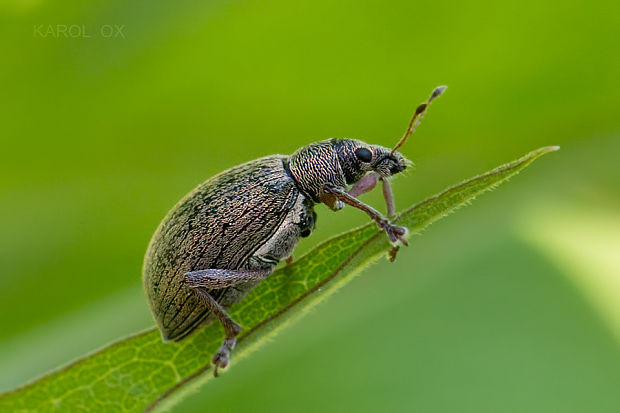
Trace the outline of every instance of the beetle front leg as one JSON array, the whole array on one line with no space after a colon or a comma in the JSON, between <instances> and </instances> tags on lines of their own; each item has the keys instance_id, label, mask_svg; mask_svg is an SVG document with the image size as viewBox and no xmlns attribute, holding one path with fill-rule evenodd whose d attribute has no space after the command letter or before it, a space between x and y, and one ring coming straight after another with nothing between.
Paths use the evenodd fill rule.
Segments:
<instances>
[{"instance_id":1,"label":"beetle front leg","mask_svg":"<svg viewBox=\"0 0 620 413\"><path fill-rule=\"evenodd\" d=\"M356 198L361 195L371 191L371 190L375 188L377 184L380 179L380 175L375 172L369 172L353 185L348 192L348 194Z\"/></svg>"},{"instance_id":2,"label":"beetle front leg","mask_svg":"<svg viewBox=\"0 0 620 413\"><path fill-rule=\"evenodd\" d=\"M405 238L408 232L407 228L393 225L375 209L354 197L342 189L330 184L326 184L323 188L325 193L333 195L339 200L347 204L366 212L387 235L392 243L401 242L407 246L408 244Z\"/></svg>"},{"instance_id":3,"label":"beetle front leg","mask_svg":"<svg viewBox=\"0 0 620 413\"><path fill-rule=\"evenodd\" d=\"M386 178L381 178L382 184L382 192L386 203L387 211L387 217L391 219L395 214L395 204L392 190L390 181ZM396 260L397 254L400 248L400 245L395 245L389 252L388 254L390 262L394 262Z\"/></svg>"},{"instance_id":4,"label":"beetle front leg","mask_svg":"<svg viewBox=\"0 0 620 413\"><path fill-rule=\"evenodd\" d=\"M395 206L393 194L391 187L390 181L386 178L381 177L377 172L370 172L361 178L358 182L354 184L348 192L348 194L356 198L361 195L370 191L376 187L378 181L382 181L382 191L386 204L388 218L392 218L395 214Z\"/></svg>"},{"instance_id":5,"label":"beetle front leg","mask_svg":"<svg viewBox=\"0 0 620 413\"><path fill-rule=\"evenodd\" d=\"M390 181L386 178L381 178L382 184L382 192L386 203L387 213L387 217L391 219L395 216L395 204L392 190Z\"/></svg>"}]
</instances>

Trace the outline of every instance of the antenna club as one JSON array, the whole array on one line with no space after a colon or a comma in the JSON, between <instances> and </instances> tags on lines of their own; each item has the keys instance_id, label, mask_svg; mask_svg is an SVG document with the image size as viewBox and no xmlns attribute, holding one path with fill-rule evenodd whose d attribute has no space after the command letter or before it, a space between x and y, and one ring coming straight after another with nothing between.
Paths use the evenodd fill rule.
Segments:
<instances>
[{"instance_id":1,"label":"antenna club","mask_svg":"<svg viewBox=\"0 0 620 413\"><path fill-rule=\"evenodd\" d=\"M446 85L442 85L437 87L433 90L433 91L430 98L433 99L440 97L447 88L447 86Z\"/></svg>"}]
</instances>

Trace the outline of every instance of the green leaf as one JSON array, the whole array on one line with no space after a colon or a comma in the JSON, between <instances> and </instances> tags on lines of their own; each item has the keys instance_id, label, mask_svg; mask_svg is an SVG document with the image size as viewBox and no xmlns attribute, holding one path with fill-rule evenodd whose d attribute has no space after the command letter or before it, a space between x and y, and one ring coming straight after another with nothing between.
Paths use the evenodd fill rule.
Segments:
<instances>
[{"instance_id":1,"label":"green leaf","mask_svg":"<svg viewBox=\"0 0 620 413\"><path fill-rule=\"evenodd\" d=\"M157 330L153 329L122 340L18 389L0 396L0 411L128 411L141 411L172 402L194 387L211 379L212 374L202 374L210 369L209 360L221 343L223 331L219 323L214 323L181 343L163 343ZM299 316L344 285L367 265L388 252L392 248L386 237L372 222L363 226L325 241L294 263L275 272L229 312L244 328L232 358L233 365L293 319ZM521 158L454 186L404 211L397 219L398 223L408 227L412 233L418 232L427 226L516 174L541 155L558 149L558 147L546 147L534 151Z\"/></svg>"}]
</instances>

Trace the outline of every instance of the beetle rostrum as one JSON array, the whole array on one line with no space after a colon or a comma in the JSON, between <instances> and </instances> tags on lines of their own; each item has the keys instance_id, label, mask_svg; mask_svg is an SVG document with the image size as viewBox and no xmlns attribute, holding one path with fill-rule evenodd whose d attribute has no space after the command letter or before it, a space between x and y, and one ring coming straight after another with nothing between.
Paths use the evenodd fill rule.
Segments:
<instances>
[{"instance_id":1,"label":"beetle rostrum","mask_svg":"<svg viewBox=\"0 0 620 413\"><path fill-rule=\"evenodd\" d=\"M330 139L304 146L289 156L271 155L226 170L204 182L179 201L163 219L152 238L143 264L143 282L153 314L164 340L178 341L217 319L222 323L226 334L223 344L213 358L214 374L228 365L230 353L242 328L230 318L226 310L241 299L271 273L282 259L289 260L299 239L310 235L316 224L315 204L324 203L334 211L349 205L366 212L395 246L392 257L400 244L406 245L407 229L392 224L389 220L394 214L394 202L389 179L407 168L409 161L397 150L415 130L431 101L441 95L445 86L434 90L423 109L416 111L405 134L393 149L352 139ZM387 208L387 217L359 200L358 196L373 189L381 180Z\"/></svg>"}]
</instances>

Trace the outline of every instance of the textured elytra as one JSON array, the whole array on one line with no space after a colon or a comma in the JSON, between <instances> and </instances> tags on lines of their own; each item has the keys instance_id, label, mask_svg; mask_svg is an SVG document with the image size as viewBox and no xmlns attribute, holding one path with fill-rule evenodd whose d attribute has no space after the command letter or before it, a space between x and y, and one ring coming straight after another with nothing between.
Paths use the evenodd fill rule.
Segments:
<instances>
[{"instance_id":1,"label":"textured elytra","mask_svg":"<svg viewBox=\"0 0 620 413\"><path fill-rule=\"evenodd\" d=\"M212 324L197 334L179 343L163 343L156 329L120 341L90 356L14 391L0 396L0 411L135 412L140 412L173 387L204 371L210 357L219 345L223 334L220 324ZM292 265L277 271L247 295L245 299L232 308L231 315L243 324L244 332L235 354L235 361L239 360L264 339L266 332L279 329L291 314L299 314L343 285L367 263L384 255L391 246L373 223L325 241ZM415 233L463 205L517 173L538 157L557 148L541 148L517 160L455 186L418 204L402 213L399 223L407 226ZM211 374L199 376L201 381L210 380ZM321 287L321 296L312 293Z\"/></svg>"},{"instance_id":2,"label":"textured elytra","mask_svg":"<svg viewBox=\"0 0 620 413\"><path fill-rule=\"evenodd\" d=\"M201 297L184 283L185 272L212 268L223 269L250 268L249 258L277 231L299 197L294 181L288 175L284 166L285 156L271 156L246 163L217 175L200 185L180 201L165 217L152 239L145 258L143 273L144 286L155 318L164 338L174 340L182 338L209 321L210 314ZM214 291L212 296L227 307L241 297L238 290L230 288Z\"/></svg>"}]
</instances>

